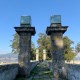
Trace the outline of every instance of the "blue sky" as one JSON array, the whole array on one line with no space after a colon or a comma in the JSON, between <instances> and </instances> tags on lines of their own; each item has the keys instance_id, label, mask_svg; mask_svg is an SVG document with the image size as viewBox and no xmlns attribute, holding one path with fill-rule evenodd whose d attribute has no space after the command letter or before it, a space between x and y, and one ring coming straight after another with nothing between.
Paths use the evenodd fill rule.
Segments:
<instances>
[{"instance_id":1,"label":"blue sky","mask_svg":"<svg viewBox=\"0 0 80 80\"><path fill-rule=\"evenodd\" d=\"M68 36L70 39L74 41L74 45L72 46L75 46L79 41L80 43L80 25L79 27L80 19L80 0L0 0L0 54L10 53L11 51L10 44L12 43L9 41L13 39L13 36L11 35L15 34L14 26L15 28L15 26L19 26L20 24L20 16L23 15L30 15L32 19L32 26L35 26L36 30L36 34L32 39L35 44L36 46L37 44L38 34L42 32L46 33L45 32L46 28L50 25L50 16L53 15L61 15L62 19L62 25L65 26L69 26L69 27L67 31L64 35Z\"/></svg>"}]
</instances>

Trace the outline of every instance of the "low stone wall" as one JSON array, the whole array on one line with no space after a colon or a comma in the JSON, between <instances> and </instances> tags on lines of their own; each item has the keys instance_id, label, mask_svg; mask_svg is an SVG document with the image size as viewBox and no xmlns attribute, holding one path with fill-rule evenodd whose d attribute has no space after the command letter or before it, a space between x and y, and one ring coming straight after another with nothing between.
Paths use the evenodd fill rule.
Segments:
<instances>
[{"instance_id":1,"label":"low stone wall","mask_svg":"<svg viewBox=\"0 0 80 80\"><path fill-rule=\"evenodd\" d=\"M0 65L0 80L14 80L18 74L18 64L8 64L4 65ZM30 62L30 71L34 70L32 69L39 63L36 61L32 61L34 62Z\"/></svg>"},{"instance_id":2,"label":"low stone wall","mask_svg":"<svg viewBox=\"0 0 80 80\"><path fill-rule=\"evenodd\" d=\"M49 62L45 60L45 62L48 68L52 71L52 62L50 60Z\"/></svg>"},{"instance_id":3,"label":"low stone wall","mask_svg":"<svg viewBox=\"0 0 80 80\"><path fill-rule=\"evenodd\" d=\"M32 71L34 67L38 64L38 61L33 61L35 62L30 62L30 71Z\"/></svg>"},{"instance_id":4,"label":"low stone wall","mask_svg":"<svg viewBox=\"0 0 80 80\"><path fill-rule=\"evenodd\" d=\"M67 76L68 80L80 80L80 64L66 64L66 67L67 71L66 69L67 73ZM46 62L49 69L52 71L52 66L51 62Z\"/></svg>"},{"instance_id":5,"label":"low stone wall","mask_svg":"<svg viewBox=\"0 0 80 80\"><path fill-rule=\"evenodd\" d=\"M80 80L80 64L68 64L67 70L68 80Z\"/></svg>"},{"instance_id":6,"label":"low stone wall","mask_svg":"<svg viewBox=\"0 0 80 80\"><path fill-rule=\"evenodd\" d=\"M70 64L80 64L80 60L72 60L69 62L65 61L65 63Z\"/></svg>"},{"instance_id":7,"label":"low stone wall","mask_svg":"<svg viewBox=\"0 0 80 80\"><path fill-rule=\"evenodd\" d=\"M0 65L0 80L14 80L18 72L18 64L10 64L6 65Z\"/></svg>"}]
</instances>

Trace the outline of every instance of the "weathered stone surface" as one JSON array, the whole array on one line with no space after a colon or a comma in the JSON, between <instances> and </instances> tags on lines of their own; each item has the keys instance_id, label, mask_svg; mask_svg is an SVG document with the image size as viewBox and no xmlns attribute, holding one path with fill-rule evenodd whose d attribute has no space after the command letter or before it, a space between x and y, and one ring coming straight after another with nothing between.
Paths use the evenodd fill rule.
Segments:
<instances>
[{"instance_id":1,"label":"weathered stone surface","mask_svg":"<svg viewBox=\"0 0 80 80\"><path fill-rule=\"evenodd\" d=\"M19 75L29 76L30 72L30 60L31 46L31 33L29 29L29 31L25 30L25 33L23 29L23 31L21 30L19 31L18 32L18 33L20 37L19 43L20 51L18 57L19 66L19 70L17 71L19 71ZM21 29L25 28L23 27L24 28L19 28ZM27 29L27 28L26 27L26 29Z\"/></svg>"},{"instance_id":2,"label":"weathered stone surface","mask_svg":"<svg viewBox=\"0 0 80 80\"><path fill-rule=\"evenodd\" d=\"M39 53L36 53L36 61L39 61Z\"/></svg>"},{"instance_id":3,"label":"weathered stone surface","mask_svg":"<svg viewBox=\"0 0 80 80\"><path fill-rule=\"evenodd\" d=\"M67 76L67 79L70 80L80 80L80 64L65 64L66 66L67 71L66 69ZM51 63L53 62L47 62L48 69L49 67L52 72L52 64Z\"/></svg>"},{"instance_id":4,"label":"weathered stone surface","mask_svg":"<svg viewBox=\"0 0 80 80\"><path fill-rule=\"evenodd\" d=\"M67 64L67 74L68 80L80 80L80 65L78 64Z\"/></svg>"},{"instance_id":5,"label":"weathered stone surface","mask_svg":"<svg viewBox=\"0 0 80 80\"><path fill-rule=\"evenodd\" d=\"M19 43L19 50L20 48L18 58L19 65L18 74L19 75L28 77L30 73L30 60L31 46L31 36L35 34L35 29L36 28L32 27L31 28L30 19L29 22L25 22L29 19L26 19L26 17L26 16L23 16L22 19L20 27L14 27L16 31L19 35L20 36ZM28 18L29 18L31 17L27 17Z\"/></svg>"},{"instance_id":6,"label":"weathered stone surface","mask_svg":"<svg viewBox=\"0 0 80 80\"><path fill-rule=\"evenodd\" d=\"M65 33L66 29L67 31L68 26L57 26L53 27L55 26L51 26L49 27L48 25L46 33L49 35L52 35L50 34L54 32L55 33L61 33L59 32L64 33Z\"/></svg>"},{"instance_id":7,"label":"weathered stone surface","mask_svg":"<svg viewBox=\"0 0 80 80\"><path fill-rule=\"evenodd\" d=\"M43 60L46 60L46 53L43 53Z\"/></svg>"},{"instance_id":8,"label":"weathered stone surface","mask_svg":"<svg viewBox=\"0 0 80 80\"><path fill-rule=\"evenodd\" d=\"M31 25L31 16L21 16L20 24L22 25L23 24ZM26 27L26 26L25 25L25 27ZM29 26L28 25L28 27L29 27Z\"/></svg>"},{"instance_id":9,"label":"weathered stone surface","mask_svg":"<svg viewBox=\"0 0 80 80\"><path fill-rule=\"evenodd\" d=\"M51 44L52 48L51 49L52 63L53 74L56 79L56 80L60 80L59 79L61 76L65 76L66 75L65 66L64 55L63 42L63 38L62 40L63 33L67 30L67 26L62 27L61 23L60 25L56 23L53 24L56 24L56 26L52 24L49 26L51 27L47 27L47 31L46 32L49 36L50 34L51 40Z\"/></svg>"},{"instance_id":10,"label":"weathered stone surface","mask_svg":"<svg viewBox=\"0 0 80 80\"><path fill-rule=\"evenodd\" d=\"M29 67L30 69L30 55L31 51L30 53L31 49L31 35L29 34L25 36L20 36L20 43L19 41L20 52L18 56L19 66L19 74L21 75L25 75L29 76L30 72L29 69L30 71Z\"/></svg>"},{"instance_id":11,"label":"weathered stone surface","mask_svg":"<svg viewBox=\"0 0 80 80\"><path fill-rule=\"evenodd\" d=\"M61 15L54 15L50 17L50 20L51 24L56 23L61 23Z\"/></svg>"},{"instance_id":12,"label":"weathered stone surface","mask_svg":"<svg viewBox=\"0 0 80 80\"><path fill-rule=\"evenodd\" d=\"M43 49L43 60L46 60L46 51L47 50Z\"/></svg>"},{"instance_id":13,"label":"weathered stone surface","mask_svg":"<svg viewBox=\"0 0 80 80\"><path fill-rule=\"evenodd\" d=\"M33 35L37 32L35 32L35 27L24 27L24 26L23 24L23 27L14 27L18 34L21 35L25 36L29 33L31 33L31 35ZM29 26L27 25L25 25L25 26ZM23 33L24 33L24 34L23 35Z\"/></svg>"},{"instance_id":14,"label":"weathered stone surface","mask_svg":"<svg viewBox=\"0 0 80 80\"><path fill-rule=\"evenodd\" d=\"M39 61L39 50L37 48L36 53L36 61Z\"/></svg>"},{"instance_id":15,"label":"weathered stone surface","mask_svg":"<svg viewBox=\"0 0 80 80\"><path fill-rule=\"evenodd\" d=\"M18 64L12 64L8 65L4 65L0 66L0 80L14 80L16 77L18 73Z\"/></svg>"}]
</instances>

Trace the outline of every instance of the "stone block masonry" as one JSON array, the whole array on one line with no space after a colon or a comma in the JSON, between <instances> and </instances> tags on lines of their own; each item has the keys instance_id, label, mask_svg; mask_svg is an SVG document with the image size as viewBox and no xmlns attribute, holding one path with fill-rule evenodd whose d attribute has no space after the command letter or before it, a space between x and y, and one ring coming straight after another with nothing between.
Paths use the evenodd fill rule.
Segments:
<instances>
[{"instance_id":1,"label":"stone block masonry","mask_svg":"<svg viewBox=\"0 0 80 80\"><path fill-rule=\"evenodd\" d=\"M30 71L30 75L32 72L33 70L38 63L38 61L31 61L30 64L30 69L29 67ZM17 80L21 80L21 78L24 78L24 80L27 79L27 77L25 76L16 75L18 76L14 79ZM31 75L28 77L29 78L30 78ZM32 79L28 79L28 80L32 80Z\"/></svg>"},{"instance_id":2,"label":"stone block masonry","mask_svg":"<svg viewBox=\"0 0 80 80\"><path fill-rule=\"evenodd\" d=\"M80 80L80 64L68 64L67 67L67 76L68 80Z\"/></svg>"},{"instance_id":3,"label":"stone block masonry","mask_svg":"<svg viewBox=\"0 0 80 80\"><path fill-rule=\"evenodd\" d=\"M53 15L55 16L51 16L51 22L50 26L48 26L46 31L47 35L50 35L51 41L51 50L52 64L52 68L53 72L52 70L53 74L54 78L55 76L55 80L60 80L58 79L62 77L61 76L67 77L66 76L66 71L64 71L65 69L64 70L65 66L64 52L63 42L63 38L62 40L63 35L66 31L68 26L62 26L61 23L61 16L59 15Z\"/></svg>"},{"instance_id":4,"label":"stone block masonry","mask_svg":"<svg viewBox=\"0 0 80 80\"><path fill-rule=\"evenodd\" d=\"M66 68L67 70L66 71L67 75L67 79L70 80L80 80L80 64L66 64ZM52 71L52 62L46 62L48 68Z\"/></svg>"},{"instance_id":5,"label":"stone block masonry","mask_svg":"<svg viewBox=\"0 0 80 80\"><path fill-rule=\"evenodd\" d=\"M1 65L0 68L0 80L14 80L18 73L18 64L10 64L8 65Z\"/></svg>"},{"instance_id":6,"label":"stone block masonry","mask_svg":"<svg viewBox=\"0 0 80 80\"><path fill-rule=\"evenodd\" d=\"M18 72L19 77L20 76L24 76L29 77L30 73L30 61L31 47L31 36L35 34L36 32L35 33L35 28L33 27L31 27L31 22L30 24L31 20L31 17L29 16L22 16L21 19L20 27L14 27L16 32L17 32L20 37L19 42L19 50L20 48L18 58L19 65Z\"/></svg>"}]
</instances>

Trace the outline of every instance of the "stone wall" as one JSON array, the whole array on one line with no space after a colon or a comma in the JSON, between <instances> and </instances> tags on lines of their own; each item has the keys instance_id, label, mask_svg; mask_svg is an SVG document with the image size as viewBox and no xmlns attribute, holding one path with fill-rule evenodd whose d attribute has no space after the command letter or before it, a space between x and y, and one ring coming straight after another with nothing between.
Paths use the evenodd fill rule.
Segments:
<instances>
[{"instance_id":1,"label":"stone wall","mask_svg":"<svg viewBox=\"0 0 80 80\"><path fill-rule=\"evenodd\" d=\"M14 80L18 72L18 64L10 64L6 65L0 65L0 80Z\"/></svg>"},{"instance_id":2,"label":"stone wall","mask_svg":"<svg viewBox=\"0 0 80 80\"><path fill-rule=\"evenodd\" d=\"M80 60L72 60L69 62L65 61L65 63L70 64L80 64Z\"/></svg>"},{"instance_id":3,"label":"stone wall","mask_svg":"<svg viewBox=\"0 0 80 80\"><path fill-rule=\"evenodd\" d=\"M45 62L47 63L47 67L52 71L52 62Z\"/></svg>"},{"instance_id":4,"label":"stone wall","mask_svg":"<svg viewBox=\"0 0 80 80\"><path fill-rule=\"evenodd\" d=\"M66 69L67 73L67 76L68 80L80 80L80 64L66 64L67 71ZM49 69L52 71L52 66L51 62L46 62Z\"/></svg>"},{"instance_id":5,"label":"stone wall","mask_svg":"<svg viewBox=\"0 0 80 80\"><path fill-rule=\"evenodd\" d=\"M80 64L68 64L67 70L68 80L80 80Z\"/></svg>"},{"instance_id":6,"label":"stone wall","mask_svg":"<svg viewBox=\"0 0 80 80\"><path fill-rule=\"evenodd\" d=\"M18 74L18 64L9 64L5 65L0 65L0 80L14 80ZM30 71L34 70L32 69L39 63L37 61L33 61L35 62L30 62Z\"/></svg>"},{"instance_id":7,"label":"stone wall","mask_svg":"<svg viewBox=\"0 0 80 80\"><path fill-rule=\"evenodd\" d=\"M30 73L32 71L34 67L38 64L38 61L34 61L36 62L30 62Z\"/></svg>"}]
</instances>

